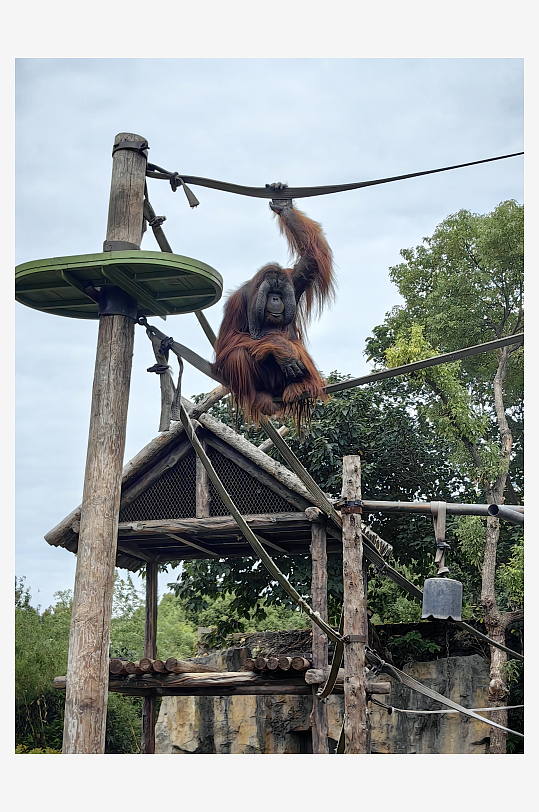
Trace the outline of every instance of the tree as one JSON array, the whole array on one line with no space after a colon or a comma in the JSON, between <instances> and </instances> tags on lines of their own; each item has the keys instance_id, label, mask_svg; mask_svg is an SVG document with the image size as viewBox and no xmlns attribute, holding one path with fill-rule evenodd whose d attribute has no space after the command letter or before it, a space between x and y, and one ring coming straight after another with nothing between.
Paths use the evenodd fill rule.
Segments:
<instances>
[{"instance_id":1,"label":"tree","mask_svg":"<svg viewBox=\"0 0 539 812\"><path fill-rule=\"evenodd\" d=\"M462 210L446 218L418 248L400 251L404 261L389 271L405 302L394 308L366 343L369 356L384 365L396 366L523 331L523 206L511 199L500 204L491 212L482 216ZM475 494L475 501L492 504L519 503L523 500L522 460L523 428L523 348L512 345L456 363L433 367L410 375L408 383L396 382L394 387L413 396L420 412L439 438L451 446L453 467L468 481L468 492ZM480 603L488 636L503 645L507 628L523 617L522 596L515 584L519 577L520 533L513 539L513 556L496 518L488 518L483 532L481 521L469 518L458 521L455 532L464 553L470 555L480 567L481 583ZM489 702L494 708L506 705L508 696L507 654L491 646ZM505 753L505 733L491 729L490 753ZM506 726L507 713L500 710L491 718ZM497 564L503 556L510 559L496 578Z\"/></svg>"}]
</instances>

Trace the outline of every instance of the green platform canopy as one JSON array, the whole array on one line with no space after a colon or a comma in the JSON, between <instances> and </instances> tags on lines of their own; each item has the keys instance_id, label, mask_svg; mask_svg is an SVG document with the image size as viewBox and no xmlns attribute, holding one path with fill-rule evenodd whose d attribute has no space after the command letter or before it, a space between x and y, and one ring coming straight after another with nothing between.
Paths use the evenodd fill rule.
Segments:
<instances>
[{"instance_id":1,"label":"green platform canopy","mask_svg":"<svg viewBox=\"0 0 539 812\"><path fill-rule=\"evenodd\" d=\"M99 315L97 302L84 292L89 283L92 287L116 286L121 288L138 301L138 316L164 316L188 313L211 306L220 299L222 292L222 279L219 273L209 265L191 258L164 252L130 250L36 260L19 265L15 269L16 301L41 311L74 318L98 319Z\"/></svg>"}]
</instances>

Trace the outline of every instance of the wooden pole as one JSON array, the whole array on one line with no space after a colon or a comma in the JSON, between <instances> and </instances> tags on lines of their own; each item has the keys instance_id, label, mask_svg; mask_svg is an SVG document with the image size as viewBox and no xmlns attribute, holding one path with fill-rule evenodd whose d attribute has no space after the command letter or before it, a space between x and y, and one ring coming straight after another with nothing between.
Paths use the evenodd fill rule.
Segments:
<instances>
[{"instance_id":1,"label":"wooden pole","mask_svg":"<svg viewBox=\"0 0 539 812\"><path fill-rule=\"evenodd\" d=\"M103 754L105 745L106 714L108 694L110 629L121 483L134 338L134 318L112 312L107 288L101 288L100 311L107 310L108 315L100 315L78 550L69 645L63 747L63 754ZM146 157L142 152L132 149L120 149L114 152L107 233L108 243L127 242L139 248L142 234L142 219ZM130 141L144 142L140 135L121 133L115 138L115 145ZM127 308L134 303L116 288L117 299Z\"/></svg>"},{"instance_id":2,"label":"wooden pole","mask_svg":"<svg viewBox=\"0 0 539 812\"><path fill-rule=\"evenodd\" d=\"M347 511L358 507L346 503L361 501L361 465L359 456L345 456L343 460L342 517L343 561L343 585L344 589L343 602L344 626L345 645L344 664L345 675L344 684L345 717L344 726L346 754L367 754L367 734L365 668L365 645L368 633L366 603L363 574L363 557L361 527L361 514Z\"/></svg>"},{"instance_id":3,"label":"wooden pole","mask_svg":"<svg viewBox=\"0 0 539 812\"><path fill-rule=\"evenodd\" d=\"M196 503L196 518L206 518L210 516L210 493L209 480L207 472L198 456L196 456L196 479L195 483ZM207 444L203 439L201 443L205 452L207 452Z\"/></svg>"},{"instance_id":4,"label":"wooden pole","mask_svg":"<svg viewBox=\"0 0 539 812\"><path fill-rule=\"evenodd\" d=\"M146 571L146 603L144 657L154 661L157 657L157 644L156 640L157 626L157 573L158 565L152 562L147 564ZM155 754L155 717L156 699L155 695L144 696L142 711L142 725L141 754Z\"/></svg>"},{"instance_id":5,"label":"wooden pole","mask_svg":"<svg viewBox=\"0 0 539 812\"><path fill-rule=\"evenodd\" d=\"M321 512L316 508L306 508L306 514L311 522L311 543L312 577L311 586L313 610L319 613L323 620L328 621L327 579L326 522ZM328 729L328 717L326 704L316 698L317 686L313 686L313 705L311 715L312 738L313 754L329 754ZM328 665L328 638L313 621L312 626L312 664L314 669L326 669Z\"/></svg>"}]
</instances>

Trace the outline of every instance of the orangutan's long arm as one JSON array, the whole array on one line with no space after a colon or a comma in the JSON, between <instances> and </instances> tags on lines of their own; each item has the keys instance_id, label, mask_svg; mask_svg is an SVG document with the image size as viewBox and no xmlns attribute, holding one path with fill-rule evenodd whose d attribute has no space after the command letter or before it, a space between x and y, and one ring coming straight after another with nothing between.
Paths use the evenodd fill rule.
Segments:
<instances>
[{"instance_id":1,"label":"orangutan's long arm","mask_svg":"<svg viewBox=\"0 0 539 812\"><path fill-rule=\"evenodd\" d=\"M298 258L291 275L291 280L294 286L297 302L305 292L304 314L308 317L314 302L320 311L325 303L333 299L335 291L335 283L331 250L326 240L320 225L295 208L292 200L273 199L269 206L278 216L281 233L285 236L291 250ZM279 190L283 188L283 184L272 184L277 196Z\"/></svg>"}]
</instances>

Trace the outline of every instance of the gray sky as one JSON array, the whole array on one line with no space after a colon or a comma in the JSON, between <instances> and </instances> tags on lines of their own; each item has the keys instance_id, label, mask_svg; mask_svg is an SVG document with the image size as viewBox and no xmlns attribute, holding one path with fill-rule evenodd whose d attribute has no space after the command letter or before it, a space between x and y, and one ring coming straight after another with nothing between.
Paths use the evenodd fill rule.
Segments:
<instances>
[{"instance_id":1,"label":"gray sky","mask_svg":"<svg viewBox=\"0 0 539 812\"><path fill-rule=\"evenodd\" d=\"M523 150L523 59L452 59L18 59L16 81L16 262L101 251L106 229L113 139L119 131L137 132L150 143L149 160L170 170L253 186L281 180L294 187L346 183L409 173ZM50 547L42 537L81 501L98 322L52 316L16 304L16 574L25 577L35 603L50 606L55 591L72 588L76 559L70 552ZM338 300L309 331L310 350L320 370L362 375L370 369L363 353L365 339L400 297L388 278L388 268L400 261L399 250L419 244L444 217L462 208L484 214L509 197L523 203L523 157L385 185L300 201L297 205L322 224L335 256L338 279ZM201 206L191 211L181 189L173 195L166 181L148 180L149 194L156 213L168 217L163 227L174 252L204 261L222 274L225 291L234 289L269 260L285 263L288 253L266 202L193 186ZM158 433L159 381L144 370L155 361L144 331L137 327L127 431L126 461ZM193 314L152 322L207 358L211 349ZM186 364L182 391L188 396L214 388L211 381ZM223 300L204 312L216 331L220 323ZM145 234L142 249L159 250L151 234ZM160 578L160 591L175 575Z\"/></svg>"}]
</instances>

